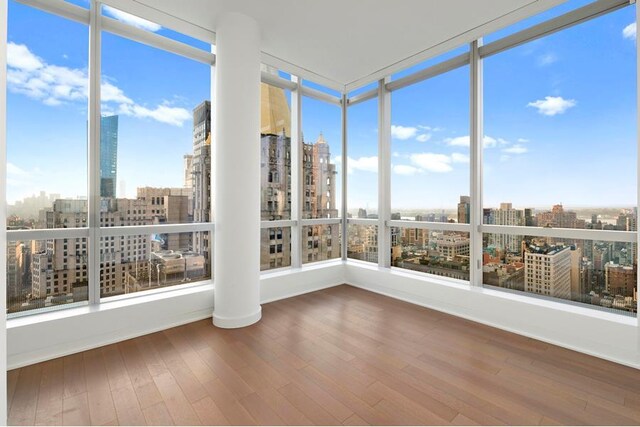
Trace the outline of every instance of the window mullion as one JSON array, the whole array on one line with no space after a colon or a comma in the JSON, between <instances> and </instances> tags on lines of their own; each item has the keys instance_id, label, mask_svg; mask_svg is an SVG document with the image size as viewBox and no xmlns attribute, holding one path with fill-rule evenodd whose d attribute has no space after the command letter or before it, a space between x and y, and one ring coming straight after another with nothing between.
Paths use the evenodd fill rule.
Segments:
<instances>
[{"instance_id":1,"label":"window mullion","mask_svg":"<svg viewBox=\"0 0 640 427\"><path fill-rule=\"evenodd\" d=\"M388 77L378 82L378 127L379 131L378 150L378 185L378 212L379 216L378 225L378 265L381 267L390 267L391 239L390 229L387 223L390 219L390 201L391 197L390 193L391 165L391 95L385 85L389 81Z\"/></svg>"},{"instance_id":2,"label":"window mullion","mask_svg":"<svg viewBox=\"0 0 640 427\"><path fill-rule=\"evenodd\" d=\"M470 238L471 247L470 252L470 282L471 286L481 287L483 282L482 259L482 234L481 230L482 222L482 159L483 145L482 147L483 134L482 61L479 55L479 49L482 40L476 40L470 44L470 119L471 163L470 179L471 213L470 223L471 227Z\"/></svg>"},{"instance_id":3,"label":"window mullion","mask_svg":"<svg viewBox=\"0 0 640 427\"><path fill-rule=\"evenodd\" d=\"M89 175L88 180L89 185L88 192L88 225L90 233L89 240L88 268L89 272L88 277L89 281L88 294L90 304L98 304L100 300L100 242L99 238L100 216L100 121L101 39L100 16L101 2L94 0L91 4L89 30L89 72L88 121L88 171Z\"/></svg>"},{"instance_id":4,"label":"window mullion","mask_svg":"<svg viewBox=\"0 0 640 427\"><path fill-rule=\"evenodd\" d=\"M341 102L341 119L342 155L341 173L342 175L342 192L341 205L342 210L341 231L341 250L342 260L347 261L348 234L348 227L347 220L348 216L347 211L347 188L348 183L347 170L348 155L347 136L347 109L348 105L347 94L344 92Z\"/></svg>"},{"instance_id":5,"label":"window mullion","mask_svg":"<svg viewBox=\"0 0 640 427\"><path fill-rule=\"evenodd\" d=\"M291 197L291 219L295 222L291 229L291 266L294 268L300 268L302 264L302 236L303 228L301 222L303 201L302 168L303 161L302 138L302 93L301 89L302 81L296 76L291 76L292 81L297 84L296 88L291 91L291 137L290 145Z\"/></svg>"},{"instance_id":6,"label":"window mullion","mask_svg":"<svg viewBox=\"0 0 640 427\"><path fill-rule=\"evenodd\" d=\"M636 154L638 157L636 171L636 190L637 194L636 199L636 222L638 217L637 208L640 201L640 135L638 135L638 131L636 128L636 141L637 147ZM637 107L636 112L637 120L640 124L640 72L636 71L636 101ZM638 340L637 338L638 354L640 354L640 310L636 310L636 316L638 320L637 328ZM640 47L636 40L636 62L637 66L636 70L640 70ZM636 270L636 289L637 295L640 295L640 275L637 274L637 267ZM638 234L636 248L636 265L638 265L638 251L637 249L640 245L640 234ZM640 7L636 6L636 24L640 19ZM640 233L640 227L636 227L636 233Z\"/></svg>"}]
</instances>

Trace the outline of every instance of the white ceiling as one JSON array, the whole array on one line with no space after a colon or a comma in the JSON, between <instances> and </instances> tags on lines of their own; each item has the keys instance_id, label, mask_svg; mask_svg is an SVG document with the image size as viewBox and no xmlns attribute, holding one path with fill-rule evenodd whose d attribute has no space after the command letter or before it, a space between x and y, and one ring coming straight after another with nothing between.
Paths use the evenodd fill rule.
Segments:
<instances>
[{"instance_id":1,"label":"white ceiling","mask_svg":"<svg viewBox=\"0 0 640 427\"><path fill-rule=\"evenodd\" d=\"M135 0L138 2L215 32L217 18L225 12L231 11L243 13L256 19L261 28L263 53L321 76L334 83L334 87L344 85L352 87L372 81L391 71L395 71L452 48L557 4L561 0L179 0Z\"/></svg>"}]
</instances>

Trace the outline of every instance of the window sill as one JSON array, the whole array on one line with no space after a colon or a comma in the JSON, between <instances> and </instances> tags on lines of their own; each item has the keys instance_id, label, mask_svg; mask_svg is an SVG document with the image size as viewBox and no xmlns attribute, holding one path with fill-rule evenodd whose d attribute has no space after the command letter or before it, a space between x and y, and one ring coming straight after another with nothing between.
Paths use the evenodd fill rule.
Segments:
<instances>
[{"instance_id":1,"label":"window sill","mask_svg":"<svg viewBox=\"0 0 640 427\"><path fill-rule=\"evenodd\" d=\"M146 292L142 292L138 295L110 297L95 305L85 305L78 307L63 308L42 313L36 313L7 319L7 329L11 329L68 318L76 317L94 313L104 312L125 307L128 307L160 300L168 299L191 294L211 291L214 287L213 282L209 281L205 281L184 285L180 285L180 289L160 289Z\"/></svg>"},{"instance_id":2,"label":"window sill","mask_svg":"<svg viewBox=\"0 0 640 427\"><path fill-rule=\"evenodd\" d=\"M345 265L355 268L387 273L394 277L406 278L423 282L429 285L437 285L476 293L493 298L497 298L549 309L574 315L588 317L627 326L638 327L639 323L637 317L629 316L573 304L541 298L534 296L497 289L471 286L468 282L407 270L392 267L390 268L380 267L376 264L357 260L348 260Z\"/></svg>"},{"instance_id":3,"label":"window sill","mask_svg":"<svg viewBox=\"0 0 640 427\"><path fill-rule=\"evenodd\" d=\"M270 270L266 270L261 272L260 276L261 280L266 279L274 278L284 276L295 273L315 270L335 266L343 265L346 263L340 258L335 259L310 263L303 264L300 268L288 267Z\"/></svg>"}]
</instances>

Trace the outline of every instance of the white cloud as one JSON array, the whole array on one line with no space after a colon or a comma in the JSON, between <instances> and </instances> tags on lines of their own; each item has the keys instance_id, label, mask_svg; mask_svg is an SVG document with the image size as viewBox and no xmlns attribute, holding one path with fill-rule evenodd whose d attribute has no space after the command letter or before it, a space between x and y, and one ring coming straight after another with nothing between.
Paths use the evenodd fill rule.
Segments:
<instances>
[{"instance_id":1,"label":"white cloud","mask_svg":"<svg viewBox=\"0 0 640 427\"><path fill-rule=\"evenodd\" d=\"M415 137L417 133L418 129L415 127L407 127L399 125L391 125L391 132L392 138L400 140L406 140Z\"/></svg>"},{"instance_id":2,"label":"white cloud","mask_svg":"<svg viewBox=\"0 0 640 427\"><path fill-rule=\"evenodd\" d=\"M528 152L528 148L520 144L515 144L515 145L505 148L502 150L504 153L515 154L523 154L527 152Z\"/></svg>"},{"instance_id":3,"label":"white cloud","mask_svg":"<svg viewBox=\"0 0 640 427\"><path fill-rule=\"evenodd\" d=\"M500 156L500 161L503 162L509 161L511 158L511 156L504 154Z\"/></svg>"},{"instance_id":4,"label":"white cloud","mask_svg":"<svg viewBox=\"0 0 640 427\"><path fill-rule=\"evenodd\" d=\"M517 141L519 143L528 143L529 141L528 139L522 138L518 138Z\"/></svg>"},{"instance_id":5,"label":"white cloud","mask_svg":"<svg viewBox=\"0 0 640 427\"><path fill-rule=\"evenodd\" d=\"M163 104L152 109L138 105L121 104L118 109L118 113L139 118L150 118L160 122L176 126L180 126L191 118L191 114L186 109L177 107L171 107L167 104Z\"/></svg>"},{"instance_id":6,"label":"white cloud","mask_svg":"<svg viewBox=\"0 0 640 427\"><path fill-rule=\"evenodd\" d=\"M21 178L29 176L28 172L13 164L9 162L7 164L7 176L10 178L14 177L15 178L19 177Z\"/></svg>"},{"instance_id":7,"label":"white cloud","mask_svg":"<svg viewBox=\"0 0 640 427\"><path fill-rule=\"evenodd\" d=\"M370 157L365 157L355 158L348 157L347 163L348 173L351 174L356 171L373 172L378 172L378 156L372 156ZM342 162L342 156L336 156L335 160L338 164Z\"/></svg>"},{"instance_id":8,"label":"white cloud","mask_svg":"<svg viewBox=\"0 0 640 427\"><path fill-rule=\"evenodd\" d=\"M432 135L428 133L425 133L418 135L416 138L417 141L422 142L426 142L430 140Z\"/></svg>"},{"instance_id":9,"label":"white cloud","mask_svg":"<svg viewBox=\"0 0 640 427\"><path fill-rule=\"evenodd\" d=\"M637 23L631 23L624 28L622 32L623 37L626 39L632 40L636 40L637 27Z\"/></svg>"},{"instance_id":10,"label":"white cloud","mask_svg":"<svg viewBox=\"0 0 640 427\"><path fill-rule=\"evenodd\" d=\"M449 146L456 146L469 147L470 145L470 137L471 136L467 135L463 136L452 138L445 140Z\"/></svg>"},{"instance_id":11,"label":"white cloud","mask_svg":"<svg viewBox=\"0 0 640 427\"><path fill-rule=\"evenodd\" d=\"M116 19L126 24L145 30L153 32L159 31L162 27L157 24L122 11L105 5L104 8L106 13Z\"/></svg>"},{"instance_id":12,"label":"white cloud","mask_svg":"<svg viewBox=\"0 0 640 427\"><path fill-rule=\"evenodd\" d=\"M40 58L35 55L24 45L9 42L7 46L7 64L9 67L24 71L34 71L43 67L43 64Z\"/></svg>"},{"instance_id":13,"label":"white cloud","mask_svg":"<svg viewBox=\"0 0 640 427\"><path fill-rule=\"evenodd\" d=\"M7 44L8 60L7 81L9 90L15 93L19 93L40 101L44 104L50 106L57 106L69 102L86 101L88 94L88 77L86 69L78 69L49 64L31 52L27 46L11 42ZM147 118L176 126L181 126L192 118L188 110L170 105L166 102L154 107L139 105L126 95L123 90L108 81L103 81L101 85L101 99L104 111L140 118Z\"/></svg>"},{"instance_id":14,"label":"white cloud","mask_svg":"<svg viewBox=\"0 0 640 427\"><path fill-rule=\"evenodd\" d=\"M556 54L550 52L542 55L537 58L537 62L538 66L542 67L550 65L556 62L557 62L558 58Z\"/></svg>"},{"instance_id":15,"label":"white cloud","mask_svg":"<svg viewBox=\"0 0 640 427\"><path fill-rule=\"evenodd\" d=\"M451 155L451 159L453 163L469 163L470 159L468 155L460 153L452 153Z\"/></svg>"},{"instance_id":16,"label":"white cloud","mask_svg":"<svg viewBox=\"0 0 640 427\"><path fill-rule=\"evenodd\" d=\"M467 136L462 136L453 138L449 138L444 141L449 145L452 146L470 147L470 135L465 135ZM483 139L483 147L487 148L496 147L498 140L492 137L485 135ZM501 143L507 142L505 140L501 140Z\"/></svg>"},{"instance_id":17,"label":"white cloud","mask_svg":"<svg viewBox=\"0 0 640 427\"><path fill-rule=\"evenodd\" d=\"M565 99L561 97L546 96L544 100L537 100L533 102L528 103L527 106L533 107L537 109L540 114L548 116L552 116L563 113L570 108L575 106L577 102L572 99Z\"/></svg>"},{"instance_id":18,"label":"white cloud","mask_svg":"<svg viewBox=\"0 0 640 427\"><path fill-rule=\"evenodd\" d=\"M111 102L118 103L131 104L134 102L129 98L127 97L121 89L108 82L101 82L101 93L100 97L102 102Z\"/></svg>"},{"instance_id":19,"label":"white cloud","mask_svg":"<svg viewBox=\"0 0 640 427\"><path fill-rule=\"evenodd\" d=\"M422 173L422 170L413 166L407 165L392 165L392 169L395 174L409 176L417 174Z\"/></svg>"},{"instance_id":20,"label":"white cloud","mask_svg":"<svg viewBox=\"0 0 640 427\"><path fill-rule=\"evenodd\" d=\"M427 153L415 153L410 156L411 163L422 169L430 172L441 173L450 172L452 169L451 165L452 159L448 156L443 154Z\"/></svg>"}]
</instances>

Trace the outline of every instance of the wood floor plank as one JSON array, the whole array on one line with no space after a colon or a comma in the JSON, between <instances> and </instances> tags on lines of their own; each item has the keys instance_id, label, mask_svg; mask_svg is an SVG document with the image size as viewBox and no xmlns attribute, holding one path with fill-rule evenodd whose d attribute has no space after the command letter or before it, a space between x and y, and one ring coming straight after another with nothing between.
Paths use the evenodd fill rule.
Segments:
<instances>
[{"instance_id":1,"label":"wood floor plank","mask_svg":"<svg viewBox=\"0 0 640 427\"><path fill-rule=\"evenodd\" d=\"M86 392L86 387L83 353L79 353L63 357L64 381L64 391L63 395L65 399L74 395Z\"/></svg>"},{"instance_id":2,"label":"wood floor plank","mask_svg":"<svg viewBox=\"0 0 640 427\"><path fill-rule=\"evenodd\" d=\"M116 411L118 421L120 425L143 425L147 423L141 409L132 385L130 383L119 389L112 390L112 397Z\"/></svg>"},{"instance_id":3,"label":"wood floor plank","mask_svg":"<svg viewBox=\"0 0 640 427\"><path fill-rule=\"evenodd\" d=\"M8 416L10 425L33 425L35 421L38 397L40 387L42 371L42 364L28 366L20 369L18 381L14 395L13 401Z\"/></svg>"},{"instance_id":4,"label":"wood floor plank","mask_svg":"<svg viewBox=\"0 0 640 427\"><path fill-rule=\"evenodd\" d=\"M193 408L201 422L202 425L228 425L229 422L215 403L211 397L207 395L206 397L192 404Z\"/></svg>"},{"instance_id":5,"label":"wood floor plank","mask_svg":"<svg viewBox=\"0 0 640 427\"><path fill-rule=\"evenodd\" d=\"M376 424L389 425L394 424L393 418L388 418L381 412L377 410L366 401L374 401L379 402L380 398L370 399L364 396L360 397L350 392L344 384L334 381L316 369L312 366L306 366L301 372L320 387L332 396L336 397L351 411L371 424ZM377 392L374 396L378 397ZM344 422L345 418L340 420Z\"/></svg>"},{"instance_id":6,"label":"wood floor plank","mask_svg":"<svg viewBox=\"0 0 640 427\"><path fill-rule=\"evenodd\" d=\"M151 426L161 426L174 425L173 420L165 404L162 401L154 405L148 407L143 410L143 415L146 421L146 425Z\"/></svg>"},{"instance_id":7,"label":"wood floor plank","mask_svg":"<svg viewBox=\"0 0 640 427\"><path fill-rule=\"evenodd\" d=\"M13 399L18 382L20 372L20 368L14 369L7 372L7 407L10 412Z\"/></svg>"},{"instance_id":8,"label":"wood floor plank","mask_svg":"<svg viewBox=\"0 0 640 427\"><path fill-rule=\"evenodd\" d=\"M113 344L100 348L104 361L110 388L112 391L121 389L131 387L131 381L128 373L121 353L117 344Z\"/></svg>"},{"instance_id":9,"label":"wood floor plank","mask_svg":"<svg viewBox=\"0 0 640 427\"><path fill-rule=\"evenodd\" d=\"M207 393L199 380L187 364L183 360L178 350L171 342L163 331L163 333L152 334L151 341L157 350L160 356L163 360L171 376L178 384L188 401L192 403L197 401L205 397ZM169 378L166 374L162 378Z\"/></svg>"},{"instance_id":10,"label":"wood floor plank","mask_svg":"<svg viewBox=\"0 0 640 427\"><path fill-rule=\"evenodd\" d=\"M42 363L42 372L36 412L35 425L62 425L64 373L63 363L63 359L59 358Z\"/></svg>"},{"instance_id":11,"label":"wood floor plank","mask_svg":"<svg viewBox=\"0 0 640 427\"><path fill-rule=\"evenodd\" d=\"M83 392L84 393L76 393L69 397L65 397L63 401L63 411L62 416L63 425L67 426L72 425L90 425L91 423L89 405L87 393Z\"/></svg>"},{"instance_id":12,"label":"wood floor plank","mask_svg":"<svg viewBox=\"0 0 640 427\"><path fill-rule=\"evenodd\" d=\"M252 393L246 396L245 396L239 400L242 406L244 406L251 415L257 422L260 425L284 425L284 422L262 398L256 393Z\"/></svg>"},{"instance_id":13,"label":"wood floor plank","mask_svg":"<svg viewBox=\"0 0 640 427\"><path fill-rule=\"evenodd\" d=\"M129 340L119 344L119 346L128 375L136 395L140 404L140 408L144 410L161 402L162 398L145 363L145 356L135 344L134 340Z\"/></svg>"},{"instance_id":14,"label":"wood floor plank","mask_svg":"<svg viewBox=\"0 0 640 427\"><path fill-rule=\"evenodd\" d=\"M308 396L294 384L290 383L282 387L279 391L293 406L297 408L315 425L335 425L339 423L339 421L312 399Z\"/></svg>"},{"instance_id":15,"label":"wood floor plank","mask_svg":"<svg viewBox=\"0 0 640 427\"><path fill-rule=\"evenodd\" d=\"M263 305L263 320L254 326L233 330L218 329L205 320L11 371L7 375L7 401L10 425L367 425L435 424L472 425L640 425L640 371L528 338L348 286L341 286Z\"/></svg>"},{"instance_id":16,"label":"wood floor plank","mask_svg":"<svg viewBox=\"0 0 640 427\"><path fill-rule=\"evenodd\" d=\"M342 423L344 424L342 425L349 426L363 426L370 425L356 414L354 414Z\"/></svg>"},{"instance_id":17,"label":"wood floor plank","mask_svg":"<svg viewBox=\"0 0 640 427\"><path fill-rule=\"evenodd\" d=\"M239 402L237 396L219 379L211 381L204 384L205 389L207 389L209 395L231 425L255 425L256 421L251 415Z\"/></svg>"},{"instance_id":18,"label":"wood floor plank","mask_svg":"<svg viewBox=\"0 0 640 427\"><path fill-rule=\"evenodd\" d=\"M304 425L311 425L313 424L310 419L305 416L301 411L282 395L278 390L270 389L260 389L255 391L273 410L283 421L285 425L297 426Z\"/></svg>"},{"instance_id":19,"label":"wood floor plank","mask_svg":"<svg viewBox=\"0 0 640 427\"><path fill-rule=\"evenodd\" d=\"M176 425L199 425L199 419L189 401L183 392L178 383L168 371L167 373L154 377L154 381L173 420Z\"/></svg>"},{"instance_id":20,"label":"wood floor plank","mask_svg":"<svg viewBox=\"0 0 640 427\"><path fill-rule=\"evenodd\" d=\"M102 425L117 420L117 416L113 400L103 357L102 352L98 349L94 349L83 353L84 359L85 375L87 387L87 395L90 417L92 425Z\"/></svg>"}]
</instances>

